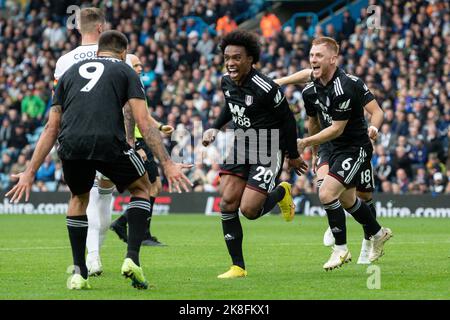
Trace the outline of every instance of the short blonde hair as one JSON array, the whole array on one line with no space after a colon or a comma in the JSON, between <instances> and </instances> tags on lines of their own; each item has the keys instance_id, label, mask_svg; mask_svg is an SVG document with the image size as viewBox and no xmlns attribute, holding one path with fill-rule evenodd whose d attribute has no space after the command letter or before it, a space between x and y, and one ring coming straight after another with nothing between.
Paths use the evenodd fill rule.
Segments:
<instances>
[{"instance_id":1,"label":"short blonde hair","mask_svg":"<svg viewBox=\"0 0 450 320\"><path fill-rule=\"evenodd\" d=\"M339 45L336 40L330 37L327 37L324 36L316 38L312 41L312 45L319 45L324 44L337 55L339 54Z\"/></svg>"},{"instance_id":2,"label":"short blonde hair","mask_svg":"<svg viewBox=\"0 0 450 320\"><path fill-rule=\"evenodd\" d=\"M104 13L99 8L91 7L87 7L89 8L85 8L81 9L79 25L80 29L79 29L81 34L94 32L95 31L95 27L99 24L103 24L106 22Z\"/></svg>"}]
</instances>

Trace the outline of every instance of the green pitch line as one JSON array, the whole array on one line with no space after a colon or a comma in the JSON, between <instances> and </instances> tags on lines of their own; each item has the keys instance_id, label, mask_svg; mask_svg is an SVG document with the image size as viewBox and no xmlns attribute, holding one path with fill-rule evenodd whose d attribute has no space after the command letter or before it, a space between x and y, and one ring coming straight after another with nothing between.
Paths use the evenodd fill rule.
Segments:
<instances>
[{"instance_id":1,"label":"green pitch line","mask_svg":"<svg viewBox=\"0 0 450 320\"><path fill-rule=\"evenodd\" d=\"M356 264L363 230L352 219L348 218L348 233L349 247L353 256L353 262L331 272L325 272L322 268L323 263L329 258L330 250L322 245L322 236L326 226L326 218L297 216L292 223L287 223L277 216L268 216L256 221L251 221L241 218L244 230L244 252L249 275L246 279L220 280L215 277L228 269L230 262L223 239L220 218L201 215L181 215L155 216L152 221L152 231L168 247L142 247L141 252L141 263L151 287L145 291L137 291L119 274L127 246L118 239L114 233L109 232L102 253L104 273L100 278L91 278L92 291L75 292L66 289L66 269L71 263L71 254L64 216L0 215L0 299L246 299L450 299L450 219L408 219L394 218L381 220L382 224L391 228L395 237L388 242L385 256L372 269ZM375 285L374 275L378 272L380 289L368 289L367 283Z\"/></svg>"}]
</instances>

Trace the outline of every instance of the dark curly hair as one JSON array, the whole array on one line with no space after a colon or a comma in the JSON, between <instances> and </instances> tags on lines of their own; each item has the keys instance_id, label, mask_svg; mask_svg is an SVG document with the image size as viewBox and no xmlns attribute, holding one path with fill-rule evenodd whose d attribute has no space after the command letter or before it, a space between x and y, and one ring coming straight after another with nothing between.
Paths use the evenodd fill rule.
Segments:
<instances>
[{"instance_id":1,"label":"dark curly hair","mask_svg":"<svg viewBox=\"0 0 450 320\"><path fill-rule=\"evenodd\" d=\"M253 57L253 64L255 64L259 61L261 48L259 43L258 38L254 33L244 30L237 30L233 31L223 37L221 41L219 47L224 55L225 48L229 45L241 46L245 48L247 55Z\"/></svg>"}]
</instances>

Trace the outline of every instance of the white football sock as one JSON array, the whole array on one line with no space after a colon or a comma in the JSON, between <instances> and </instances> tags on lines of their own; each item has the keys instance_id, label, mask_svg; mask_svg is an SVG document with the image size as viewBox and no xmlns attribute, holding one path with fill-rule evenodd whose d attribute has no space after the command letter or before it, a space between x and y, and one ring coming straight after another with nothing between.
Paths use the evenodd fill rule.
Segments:
<instances>
[{"instance_id":1,"label":"white football sock","mask_svg":"<svg viewBox=\"0 0 450 320\"><path fill-rule=\"evenodd\" d=\"M99 253L107 232L111 223L111 210L112 194L114 187L110 189L104 189L96 187L93 187L90 192L90 200L87 208L88 222L89 220L88 234L86 242L88 254L87 260L90 260L99 257Z\"/></svg>"},{"instance_id":2,"label":"white football sock","mask_svg":"<svg viewBox=\"0 0 450 320\"><path fill-rule=\"evenodd\" d=\"M341 251L347 251L348 249L346 244L342 245L335 245L334 248Z\"/></svg>"},{"instance_id":3,"label":"white football sock","mask_svg":"<svg viewBox=\"0 0 450 320\"><path fill-rule=\"evenodd\" d=\"M99 254L99 237L100 221L97 207L99 196L98 190L97 186L93 186L90 191L90 196L89 203L87 208L88 224L88 232L86 241L86 245L88 253L87 260L91 260L96 258Z\"/></svg>"},{"instance_id":4,"label":"white football sock","mask_svg":"<svg viewBox=\"0 0 450 320\"><path fill-rule=\"evenodd\" d=\"M99 188L99 196L97 204L97 208L99 217L99 249L100 249L106 237L106 235L111 224L112 216L112 199L113 201L112 193L115 187L111 187L113 188L105 189Z\"/></svg>"},{"instance_id":5,"label":"white football sock","mask_svg":"<svg viewBox=\"0 0 450 320\"><path fill-rule=\"evenodd\" d=\"M369 250L371 247L371 241L366 239L363 239L362 244L362 250L365 249L365 250Z\"/></svg>"},{"instance_id":6,"label":"white football sock","mask_svg":"<svg viewBox=\"0 0 450 320\"><path fill-rule=\"evenodd\" d=\"M375 240L376 239L379 239L383 236L384 232L383 228L382 228L373 236Z\"/></svg>"}]
</instances>

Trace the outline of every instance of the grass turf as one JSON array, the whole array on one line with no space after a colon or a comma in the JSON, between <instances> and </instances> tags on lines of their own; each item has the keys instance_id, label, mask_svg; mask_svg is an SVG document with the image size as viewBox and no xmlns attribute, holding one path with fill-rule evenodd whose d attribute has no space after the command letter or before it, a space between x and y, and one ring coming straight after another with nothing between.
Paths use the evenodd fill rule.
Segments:
<instances>
[{"instance_id":1,"label":"grass turf","mask_svg":"<svg viewBox=\"0 0 450 320\"><path fill-rule=\"evenodd\" d=\"M322 236L326 226L326 218L297 216L293 222L287 223L277 216L267 216L254 222L241 218L244 230L244 253L249 274L247 278L231 280L216 279L217 275L227 270L230 262L223 239L220 217L209 217L202 215L180 215L156 216L152 223L152 231L168 247L142 247L141 252L141 263L151 286L149 290L139 291L131 287L130 283L120 275L120 269L127 246L110 231L101 254L105 273L100 277L90 279L93 290L85 291L70 291L65 286L68 275L65 271L72 261L64 216L10 215L0 215L0 299L217 299L450 299L450 219L405 219L397 218L381 219L381 223L394 231L394 237L386 245L386 255L376 264L380 269L381 289L367 289L367 283L370 276L366 266L356 264L362 236L361 228L352 219L348 219L348 243L353 256L353 262L330 272L325 272L321 266L329 258L330 250L322 245Z\"/></svg>"}]
</instances>

